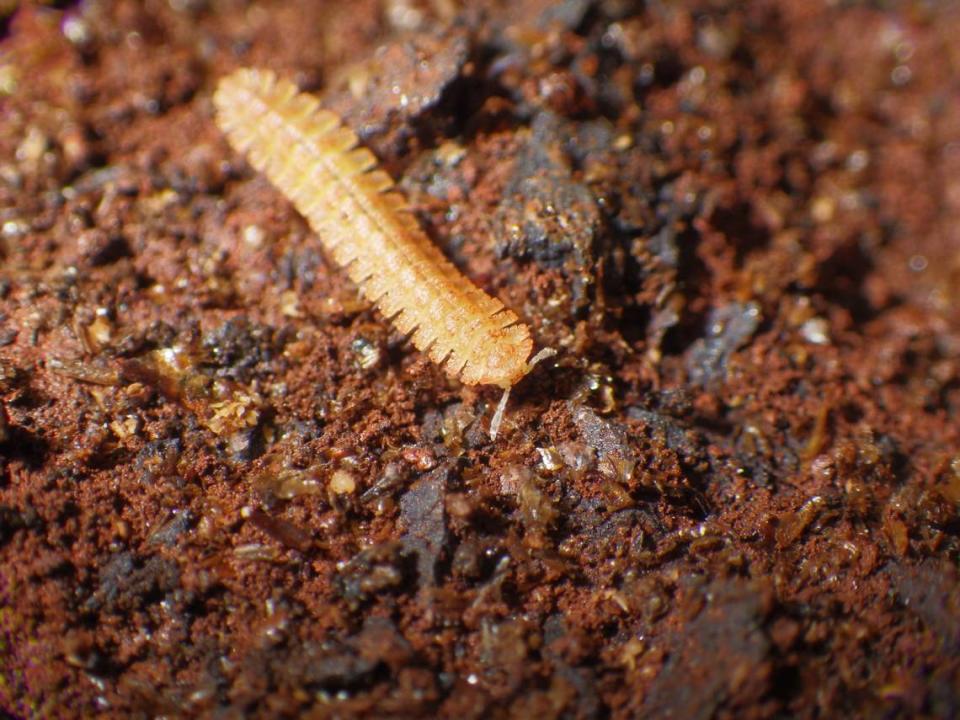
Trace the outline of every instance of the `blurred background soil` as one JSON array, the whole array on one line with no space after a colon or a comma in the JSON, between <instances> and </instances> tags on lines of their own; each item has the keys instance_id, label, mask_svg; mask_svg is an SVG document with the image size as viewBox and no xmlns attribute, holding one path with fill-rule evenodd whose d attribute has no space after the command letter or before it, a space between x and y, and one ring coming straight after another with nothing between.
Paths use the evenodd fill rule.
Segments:
<instances>
[{"instance_id":1,"label":"blurred background soil","mask_svg":"<svg viewBox=\"0 0 960 720\"><path fill-rule=\"evenodd\" d=\"M361 0L357 2L194 0L20 3L0 1L0 706L10 717L353 717L564 718L957 717L960 713L960 44L960 4L928 2L525 0ZM498 390L461 387L414 349L359 297L288 202L229 148L211 119L216 80L239 66L272 67L342 115L400 183L428 234L472 280L519 312L538 342L560 352L516 387L497 442L486 433Z\"/></svg>"}]
</instances>

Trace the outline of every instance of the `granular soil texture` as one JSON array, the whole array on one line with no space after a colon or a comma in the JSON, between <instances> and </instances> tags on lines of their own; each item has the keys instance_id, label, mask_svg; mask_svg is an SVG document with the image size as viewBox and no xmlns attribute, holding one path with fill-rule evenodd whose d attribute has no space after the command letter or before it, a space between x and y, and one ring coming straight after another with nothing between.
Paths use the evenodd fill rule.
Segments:
<instances>
[{"instance_id":1,"label":"granular soil texture","mask_svg":"<svg viewBox=\"0 0 960 720\"><path fill-rule=\"evenodd\" d=\"M648 2L601 0L246 2L241 0L0 3L0 708L11 717L607 718L954 717L960 715L960 55L960 6L954 3L791 0ZM516 385L497 441L487 432L498 389L458 385L365 302L286 199L229 147L212 120L217 79L242 66L272 68L342 116L397 180L427 234L470 279L513 309L555 355Z\"/></svg>"}]
</instances>

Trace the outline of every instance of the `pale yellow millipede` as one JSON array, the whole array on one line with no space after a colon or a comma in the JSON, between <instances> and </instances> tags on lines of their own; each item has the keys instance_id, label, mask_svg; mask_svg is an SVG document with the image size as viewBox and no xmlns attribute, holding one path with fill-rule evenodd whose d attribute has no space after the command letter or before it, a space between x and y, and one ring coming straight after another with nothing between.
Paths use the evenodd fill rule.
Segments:
<instances>
[{"instance_id":1,"label":"pale yellow millipede","mask_svg":"<svg viewBox=\"0 0 960 720\"><path fill-rule=\"evenodd\" d=\"M379 168L372 152L359 145L358 137L334 113L320 108L318 98L299 92L295 85L264 69L241 69L221 80L214 95L217 122L237 151L245 154L252 166L267 176L309 222L330 255L346 272L362 293L419 349L464 384L493 384L505 390L491 422L490 434L495 439L511 388L541 359L554 353L546 349L528 361L533 345L529 329L512 311L469 281L429 240L388 174Z\"/></svg>"}]
</instances>

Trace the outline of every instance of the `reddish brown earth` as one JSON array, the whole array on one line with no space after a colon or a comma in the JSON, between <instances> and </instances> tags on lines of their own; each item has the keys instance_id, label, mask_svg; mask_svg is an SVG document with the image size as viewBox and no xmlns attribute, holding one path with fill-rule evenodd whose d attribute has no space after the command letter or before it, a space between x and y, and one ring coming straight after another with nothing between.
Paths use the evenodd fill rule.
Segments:
<instances>
[{"instance_id":1,"label":"reddish brown earth","mask_svg":"<svg viewBox=\"0 0 960 720\"><path fill-rule=\"evenodd\" d=\"M0 707L11 717L516 717L563 718L956 717L960 712L960 104L960 7L953 3L719 2L384 0L380 2L143 1L0 4ZM557 355L517 386L497 442L486 433L498 390L461 387L417 352L359 297L288 202L229 148L211 119L216 80L239 66L270 66L341 113L399 181L428 233L473 281L505 301Z\"/></svg>"}]
</instances>

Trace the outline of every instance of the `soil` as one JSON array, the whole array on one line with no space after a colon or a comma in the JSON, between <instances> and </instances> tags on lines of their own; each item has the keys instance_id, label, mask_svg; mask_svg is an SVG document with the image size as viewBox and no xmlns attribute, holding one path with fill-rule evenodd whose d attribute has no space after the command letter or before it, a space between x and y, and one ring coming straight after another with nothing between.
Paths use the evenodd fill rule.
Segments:
<instances>
[{"instance_id":1,"label":"soil","mask_svg":"<svg viewBox=\"0 0 960 720\"><path fill-rule=\"evenodd\" d=\"M960 706L960 9L956 3L811 1L397 0L250 2L239 0L0 3L0 706L10 717L337 717L577 718L958 717ZM559 350L515 388L497 440L487 432L499 389L463 387L422 356L364 301L286 199L229 147L214 123L211 96L219 78L241 66L272 67L340 113L398 181L428 234L469 278L522 316L540 346Z\"/></svg>"}]
</instances>

